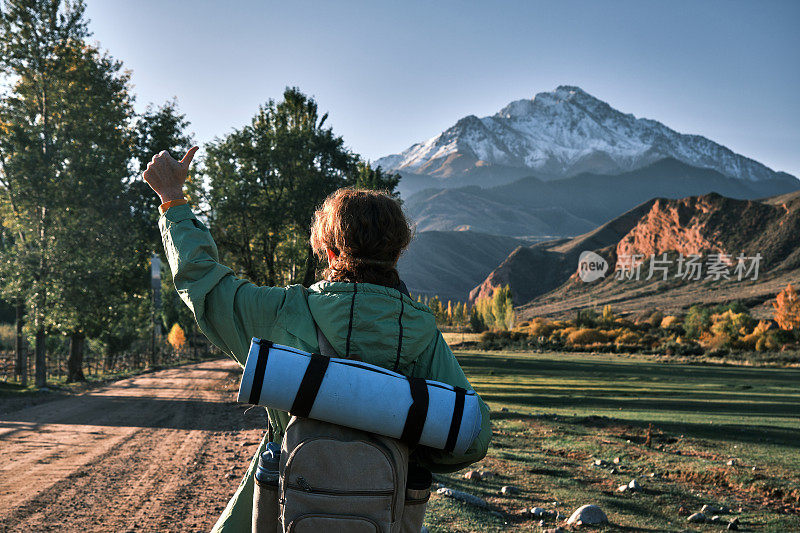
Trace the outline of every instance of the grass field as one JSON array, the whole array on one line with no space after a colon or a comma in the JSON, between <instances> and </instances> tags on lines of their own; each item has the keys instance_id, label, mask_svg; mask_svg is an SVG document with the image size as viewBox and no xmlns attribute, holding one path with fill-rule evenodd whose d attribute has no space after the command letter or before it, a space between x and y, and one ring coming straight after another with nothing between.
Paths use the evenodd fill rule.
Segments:
<instances>
[{"instance_id":1,"label":"grass field","mask_svg":"<svg viewBox=\"0 0 800 533\"><path fill-rule=\"evenodd\" d=\"M535 506L569 515L582 504L599 504L611 522L607 530L634 531L721 531L733 516L739 516L742 531L800 532L800 369L785 369L661 363L639 356L461 352L456 353L471 382L492 410L494 437L487 458L471 468L489 470L497 475L476 484L463 478L463 472L436 476L436 482L485 498L493 507L488 511L439 496L432 497L426 522L432 532L482 531L542 531L539 521L520 512ZM695 513L705 504L732 509L720 524L687 524L686 512ZM641 491L620 493L617 488L635 478L643 486ZM520 494L509 497L499 495L503 485L519 487ZM543 528L553 528L564 523L549 518ZM609 466L594 467L594 459L608 460Z\"/></svg>"}]
</instances>

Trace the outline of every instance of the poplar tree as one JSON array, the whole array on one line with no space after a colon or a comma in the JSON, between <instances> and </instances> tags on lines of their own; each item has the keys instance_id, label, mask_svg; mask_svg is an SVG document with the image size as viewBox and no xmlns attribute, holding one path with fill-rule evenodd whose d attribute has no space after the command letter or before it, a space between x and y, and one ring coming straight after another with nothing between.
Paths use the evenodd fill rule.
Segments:
<instances>
[{"instance_id":1,"label":"poplar tree","mask_svg":"<svg viewBox=\"0 0 800 533\"><path fill-rule=\"evenodd\" d=\"M47 383L45 341L49 296L53 273L51 266L58 229L64 221L71 184L65 173L66 155L74 132L60 120L69 110L71 103L64 96L67 91L68 63L63 59L82 44L88 34L84 14L85 6L81 0L6 0L0 8L0 73L11 85L4 88L6 93L0 108L0 123L3 129L0 141L0 171L4 211L12 216L7 225L15 236L14 247L4 259L4 281L9 281L8 274L23 274L27 279L13 287L15 301L26 300L35 333L35 384L40 387Z\"/></svg>"},{"instance_id":2,"label":"poplar tree","mask_svg":"<svg viewBox=\"0 0 800 533\"><path fill-rule=\"evenodd\" d=\"M147 255L135 233L127 186L132 139L130 124L133 115L128 74L122 72L122 65L93 46L82 44L70 47L63 59L67 65L66 90L62 96L68 104L66 113L58 118L71 141L64 150L61 166L67 191L64 195L64 218L54 237L52 261L50 329L70 336L70 352L68 362L68 381L83 380L82 364L86 337L117 330L105 321L112 311L145 287L146 271L144 264Z\"/></svg>"}]
</instances>

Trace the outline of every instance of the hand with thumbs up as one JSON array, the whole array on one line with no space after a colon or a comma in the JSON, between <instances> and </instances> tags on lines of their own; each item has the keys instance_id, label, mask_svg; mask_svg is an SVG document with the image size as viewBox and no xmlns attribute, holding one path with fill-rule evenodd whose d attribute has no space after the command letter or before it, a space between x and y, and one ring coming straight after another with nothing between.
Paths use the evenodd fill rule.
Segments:
<instances>
[{"instance_id":1,"label":"hand with thumbs up","mask_svg":"<svg viewBox=\"0 0 800 533\"><path fill-rule=\"evenodd\" d=\"M177 161L165 150L154 156L143 174L143 178L158 195L163 203L183 198L183 186L187 178L189 167L198 147L194 145L185 155L181 161Z\"/></svg>"}]
</instances>

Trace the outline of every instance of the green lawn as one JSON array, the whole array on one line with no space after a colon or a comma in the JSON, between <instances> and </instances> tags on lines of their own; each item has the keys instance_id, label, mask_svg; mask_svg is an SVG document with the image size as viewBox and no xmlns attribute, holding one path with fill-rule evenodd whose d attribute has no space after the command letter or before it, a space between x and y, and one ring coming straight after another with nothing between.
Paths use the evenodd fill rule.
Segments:
<instances>
[{"instance_id":1,"label":"green lawn","mask_svg":"<svg viewBox=\"0 0 800 533\"><path fill-rule=\"evenodd\" d=\"M608 530L641 531L724 531L725 524L690 525L678 510L699 511L703 504L726 506L735 512L723 515L725 521L738 515L742 530L785 532L800 530L800 369L659 363L645 357L559 353L539 354L502 352L490 353L456 353L471 382L492 410L494 437L487 459L472 468L491 470L497 477L476 484L464 479L462 473L437 476L437 482L487 498L497 514L438 496L432 497L426 522L431 531L540 531L539 520L524 516L520 510L536 506L568 514L586 502L602 506L613 525ZM635 477L642 486L642 491L621 493L615 490ZM502 485L513 485L522 490L516 497L500 496ZM612 464L602 469L593 465L594 459L603 459ZM561 523L548 520L545 529Z\"/></svg>"}]
</instances>

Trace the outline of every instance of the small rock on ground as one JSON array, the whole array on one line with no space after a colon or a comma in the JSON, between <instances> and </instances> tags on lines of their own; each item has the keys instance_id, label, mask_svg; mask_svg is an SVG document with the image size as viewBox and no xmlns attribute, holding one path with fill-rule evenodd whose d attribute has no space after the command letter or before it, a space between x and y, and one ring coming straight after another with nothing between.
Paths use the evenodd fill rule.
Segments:
<instances>
[{"instance_id":1,"label":"small rock on ground","mask_svg":"<svg viewBox=\"0 0 800 533\"><path fill-rule=\"evenodd\" d=\"M589 504L580 507L574 511L567 521L568 524L587 525L591 525L607 523L608 520L605 514L599 506Z\"/></svg>"},{"instance_id":2,"label":"small rock on ground","mask_svg":"<svg viewBox=\"0 0 800 533\"><path fill-rule=\"evenodd\" d=\"M489 470L479 470L478 472L480 475L482 480L488 480L494 478L496 474L493 472Z\"/></svg>"},{"instance_id":3,"label":"small rock on ground","mask_svg":"<svg viewBox=\"0 0 800 533\"><path fill-rule=\"evenodd\" d=\"M441 487L436 492L440 495L458 500L476 506L485 508L489 507L488 503L481 498L471 494L446 487Z\"/></svg>"},{"instance_id":4,"label":"small rock on ground","mask_svg":"<svg viewBox=\"0 0 800 533\"><path fill-rule=\"evenodd\" d=\"M501 494L509 496L510 495L514 495L519 493L519 489L517 487L511 486L503 486L501 489Z\"/></svg>"},{"instance_id":5,"label":"small rock on ground","mask_svg":"<svg viewBox=\"0 0 800 533\"><path fill-rule=\"evenodd\" d=\"M483 475L479 472L474 470L470 470L464 474L464 478L473 482L477 482L481 481Z\"/></svg>"}]
</instances>

